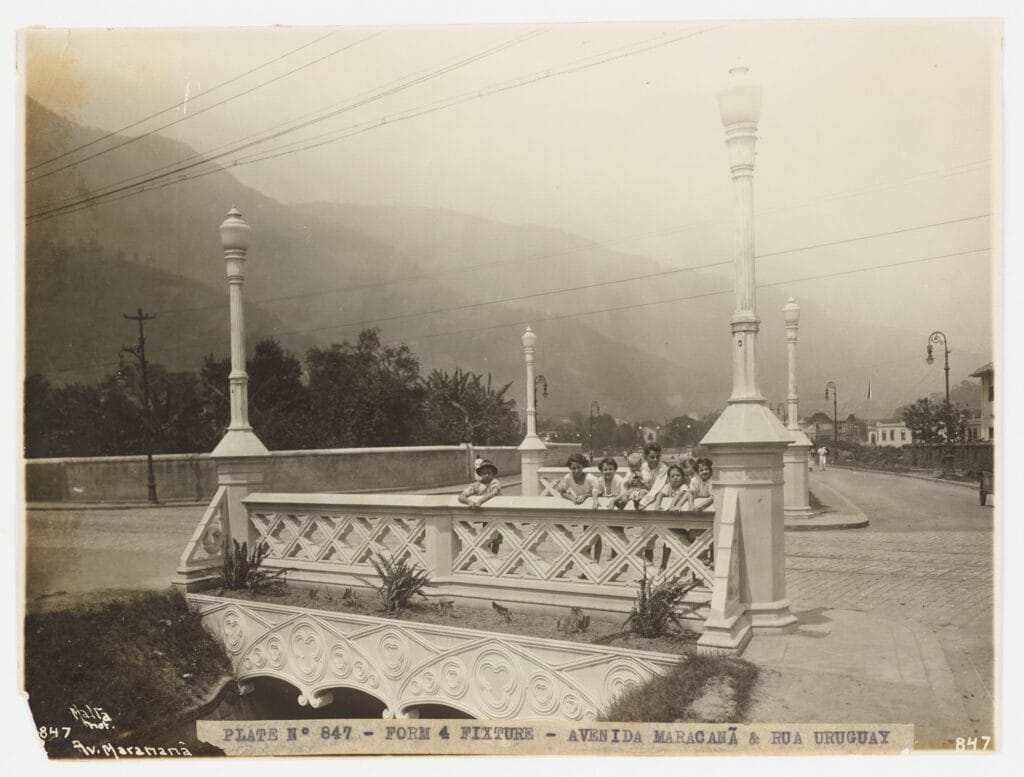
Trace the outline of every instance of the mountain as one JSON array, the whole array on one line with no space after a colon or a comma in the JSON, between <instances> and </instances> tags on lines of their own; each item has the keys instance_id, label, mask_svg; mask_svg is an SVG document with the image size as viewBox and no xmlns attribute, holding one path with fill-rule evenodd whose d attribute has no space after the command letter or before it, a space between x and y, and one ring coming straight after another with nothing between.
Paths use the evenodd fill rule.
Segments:
<instances>
[{"instance_id":1,"label":"mountain","mask_svg":"<svg viewBox=\"0 0 1024 777\"><path fill-rule=\"evenodd\" d=\"M217 228L230 206L238 206L254 229L246 272L249 340L273 334L292 352L355 337L363 326L379 326L385 339L407 341L426 367L490 372L497 384L513 381L512 396L522 398L524 369L520 337L528 322L539 335L537 370L547 378L550 396L540 399L542 416L559 416L600 403L601 411L632 418L698 413L720 407L728 396L731 376L729 321L733 306L730 269L681 272L679 268L709 263L705 256L678 256L669 266L623 248L533 224L511 224L447 210L344 203L282 203L240 183L226 167L213 174L28 225L27 369L55 370L84 359L107 359L133 337L120 314L140 306L162 313L150 327L153 359L196 367L202 352L226 353L226 284ZM924 334L879 322L866 325L831 318L828 299L803 295L800 346L801 411L833 410L822 394L826 379L840 384L840 415L881 416L941 385L941 369L923 365ZM197 154L191 147L152 134L113 152L28 184L27 212L43 211L48 203L93 192L105 185ZM786 399L786 364L781 309L788 295L781 287L760 288L759 383L772 403ZM29 167L106 133L77 125L30 100L27 112L27 157ZM993 357L989 353L958 353L954 382ZM58 162L29 173L30 178L62 164Z\"/></svg>"}]
</instances>

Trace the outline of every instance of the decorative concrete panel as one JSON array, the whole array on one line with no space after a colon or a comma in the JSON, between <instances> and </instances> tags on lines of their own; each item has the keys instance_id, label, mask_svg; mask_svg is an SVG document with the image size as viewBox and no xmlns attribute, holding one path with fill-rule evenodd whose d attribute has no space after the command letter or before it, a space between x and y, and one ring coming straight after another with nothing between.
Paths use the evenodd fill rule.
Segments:
<instances>
[{"instance_id":1,"label":"decorative concrete panel","mask_svg":"<svg viewBox=\"0 0 1024 777\"><path fill-rule=\"evenodd\" d=\"M406 717L422 704L440 704L458 709L477 718L592 720L621 693L665 672L684 658L674 655L617 648L279 605L235 600L199 594L188 594L189 604L201 614L204 628L224 645L239 682L262 676L276 677L297 687L299 703L318 707L330 701L332 688L353 688L372 695L385 704L385 717Z\"/></svg>"}]
</instances>

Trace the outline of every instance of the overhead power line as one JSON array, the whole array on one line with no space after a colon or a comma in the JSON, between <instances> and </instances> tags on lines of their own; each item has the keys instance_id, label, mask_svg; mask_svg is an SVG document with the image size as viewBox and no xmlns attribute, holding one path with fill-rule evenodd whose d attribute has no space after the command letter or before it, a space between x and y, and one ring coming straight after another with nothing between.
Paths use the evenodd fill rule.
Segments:
<instances>
[{"instance_id":1,"label":"overhead power line","mask_svg":"<svg viewBox=\"0 0 1024 777\"><path fill-rule=\"evenodd\" d=\"M432 67L423 69L413 74L397 78L373 88L353 95L349 98L277 123L258 131L200 151L195 151L170 163L155 167L138 174L117 180L91 191L90 196L102 196L111 190L129 182L134 182L156 173L175 169L178 165L197 159L207 160L208 155L214 152L234 148L239 144L265 135L276 130L305 121L310 118L320 116L350 101L371 95L379 91L401 83L407 79L429 74L461 59L461 56L452 56ZM72 202L81 195L73 195L62 199L52 200L40 207L47 208Z\"/></svg>"},{"instance_id":2,"label":"overhead power line","mask_svg":"<svg viewBox=\"0 0 1024 777\"><path fill-rule=\"evenodd\" d=\"M733 265L734 259L728 259L711 263L675 268L619 279L598 281L572 286L452 306L329 325L296 331L295 334L307 334L335 329L381 324L404 319L463 311L499 304L524 301L530 299L623 284L716 267ZM809 245L756 256L756 260L809 250L825 246L832 246L940 226L985 218L991 214L982 214L977 216L949 220L932 224L904 228L825 243Z\"/></svg>"},{"instance_id":3,"label":"overhead power line","mask_svg":"<svg viewBox=\"0 0 1024 777\"><path fill-rule=\"evenodd\" d=\"M39 162L26 168L28 172L68 156L142 124L151 119L183 107L190 100L195 100L212 93L222 88L318 43L335 34L337 30L332 31L298 47L285 52L274 58L205 90L201 91L186 99L143 117L91 141L76 146L55 156Z\"/></svg>"},{"instance_id":4,"label":"overhead power line","mask_svg":"<svg viewBox=\"0 0 1024 777\"><path fill-rule=\"evenodd\" d=\"M200 160L179 166L173 170L152 175L137 182L116 187L100 195L90 195L64 206L54 207L29 214L26 218L32 222L53 215L59 215L70 209L78 210L81 205L94 203L115 194L133 189L210 163L236 152L261 144L379 100L461 68L537 36L545 32L534 30L511 40L491 47L423 76L410 79L394 87L350 103L319 118L310 120L290 129L283 129L264 138L250 141L234 148L211 156L205 155ZM188 180L187 176L174 181Z\"/></svg>"},{"instance_id":5,"label":"overhead power line","mask_svg":"<svg viewBox=\"0 0 1024 777\"><path fill-rule=\"evenodd\" d=\"M142 173L112 182L92 192L90 196L102 196L120 185L146 177L155 173L170 170L183 163L196 159L207 161L210 154L225 149L236 149L241 143L258 138L263 142L271 139L267 133L317 117L321 119L330 118L334 115L323 115L337 107L345 105L347 101L342 101L333 105L318 109L270 126L262 130L201 151L197 151L171 163L148 170ZM400 83L409 78L417 78L422 75L428 75L436 70L444 69L448 64L460 61L460 55L446 59L434 67L424 69L408 76L404 76L352 96L349 100L355 100ZM79 195L75 195L60 200L52 201L41 207L48 207L73 201ZM663 37L669 33L663 33L643 42ZM543 30L528 34L528 36L544 34ZM589 55L572 61L576 62L596 55ZM623 49L639 44L633 43L618 48ZM298 131L309 124L293 127ZM153 187L149 190L163 187ZM217 172L223 169L218 167Z\"/></svg>"},{"instance_id":6,"label":"overhead power line","mask_svg":"<svg viewBox=\"0 0 1024 777\"><path fill-rule=\"evenodd\" d=\"M353 292L397 285L459 273L505 265L520 265L587 249L591 250L622 241L618 239L609 243L595 244L544 254L531 256L523 259L503 260L451 268L431 273L426 273L394 280L357 284L314 291L248 300L252 305L311 298L337 293ZM568 290L584 289L658 277L663 277L685 272L731 265L734 260L728 259L710 263L672 268L642 275L574 287ZM829 246L921 230L941 226L986 218L992 214L980 214L975 216L943 221L858 236L825 244ZM163 316L222 308L219 304L185 308L169 309L157 311ZM799 252L820 246L820 244L793 248L783 251L757 255L757 259ZM564 289L538 293L542 295L560 293ZM423 315L427 313L414 313L398 316Z\"/></svg>"},{"instance_id":7,"label":"overhead power line","mask_svg":"<svg viewBox=\"0 0 1024 777\"><path fill-rule=\"evenodd\" d=\"M653 301L614 306L592 310L545 316L536 315L523 320L413 336L412 342L439 337L445 337L537 323L585 317L593 315L652 307L733 293L733 288L723 289ZM989 247L901 260L883 264L759 284L759 288L787 285L862 273L986 252L991 251ZM85 362L78 365L48 370L46 374L89 371L116 365L118 362ZM308 334L310 330L294 330L283 332L270 332L262 336L279 338L301 334ZM161 353L178 351L191 346L181 345L162 348Z\"/></svg>"},{"instance_id":8,"label":"overhead power line","mask_svg":"<svg viewBox=\"0 0 1024 777\"><path fill-rule=\"evenodd\" d=\"M141 134L128 138L121 142L80 159L28 179L26 183L31 184L48 177L134 143L157 132L193 119L209 111L256 91L339 54L349 50L383 34L381 30L352 42L316 59L224 99Z\"/></svg>"},{"instance_id":9,"label":"overhead power line","mask_svg":"<svg viewBox=\"0 0 1024 777\"><path fill-rule=\"evenodd\" d=\"M360 129L345 136L308 145L304 147L280 152L275 152L242 161L235 159L230 167L237 167L320 147L337 141L354 134L358 134L391 124L435 112L560 75L573 73L613 61L644 53L727 26L723 24L678 36L622 53L615 53L585 64L564 66L559 69L550 69L515 82L478 90L440 105L430 104L425 108L356 125ZM103 195L86 197L75 203L30 214L26 218L31 221L49 219L69 212L111 201L104 198L199 166L302 128L302 126L287 130L283 130L261 140L253 141L233 150L214 155L203 161L198 161L173 171L166 172L138 182L115 189ZM225 171L230 168L218 168L181 177L166 184L171 185ZM584 59L593 59L609 52L604 52ZM311 124L324 120L318 119L307 123ZM129 193L133 197L142 191Z\"/></svg>"}]
</instances>

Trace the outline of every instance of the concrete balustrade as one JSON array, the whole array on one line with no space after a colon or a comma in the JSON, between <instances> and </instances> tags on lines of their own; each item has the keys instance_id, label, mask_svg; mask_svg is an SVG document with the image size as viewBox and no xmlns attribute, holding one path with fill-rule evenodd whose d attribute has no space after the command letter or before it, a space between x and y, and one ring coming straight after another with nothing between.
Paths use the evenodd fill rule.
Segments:
<instances>
[{"instance_id":1,"label":"concrete balustrade","mask_svg":"<svg viewBox=\"0 0 1024 777\"><path fill-rule=\"evenodd\" d=\"M407 558L431 574L432 592L442 595L540 605L571 606L623 612L631 608L642 574L692 577L703 584L690 595L693 602L707 601L713 573L712 514L656 513L593 509L540 497L498 497L475 510L446 495L351 495L254 493L242 500L249 517L249 541L265 545L267 568L287 568L290 582L375 588L378 578L370 560L373 553Z\"/></svg>"}]
</instances>

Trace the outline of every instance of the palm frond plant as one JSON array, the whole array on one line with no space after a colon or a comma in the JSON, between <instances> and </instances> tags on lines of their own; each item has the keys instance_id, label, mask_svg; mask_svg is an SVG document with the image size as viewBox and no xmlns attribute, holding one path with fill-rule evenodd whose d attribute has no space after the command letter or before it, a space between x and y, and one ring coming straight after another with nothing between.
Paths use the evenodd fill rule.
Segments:
<instances>
[{"instance_id":1,"label":"palm frond plant","mask_svg":"<svg viewBox=\"0 0 1024 777\"><path fill-rule=\"evenodd\" d=\"M270 572L261 568L268 551L265 543L257 543L250 552L247 542L240 543L232 538L226 536L223 569L223 587L228 590L238 590L247 589L255 593L260 593L279 590L286 582L282 579L288 570L280 569Z\"/></svg>"},{"instance_id":2,"label":"palm frond plant","mask_svg":"<svg viewBox=\"0 0 1024 777\"><path fill-rule=\"evenodd\" d=\"M674 625L679 631L684 629L679 617L679 609L684 606L685 595L701 584L695 577L687 581L680 576L653 581L648 579L646 564L640 582L640 588L625 624L633 634L647 638L664 636L670 633L670 627Z\"/></svg>"},{"instance_id":3,"label":"palm frond plant","mask_svg":"<svg viewBox=\"0 0 1024 777\"><path fill-rule=\"evenodd\" d=\"M382 581L377 592L387 612L394 612L406 608L415 595L428 598L422 589L430 585L429 575L426 571L409 562L407 557L396 558L392 555L387 557L378 553L373 553L369 559Z\"/></svg>"}]
</instances>

